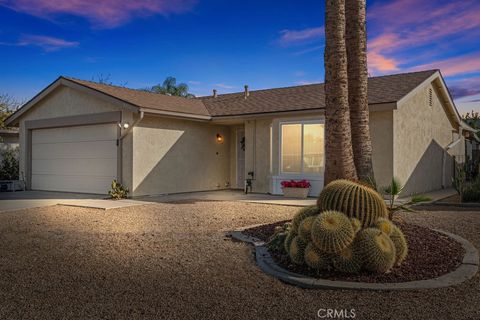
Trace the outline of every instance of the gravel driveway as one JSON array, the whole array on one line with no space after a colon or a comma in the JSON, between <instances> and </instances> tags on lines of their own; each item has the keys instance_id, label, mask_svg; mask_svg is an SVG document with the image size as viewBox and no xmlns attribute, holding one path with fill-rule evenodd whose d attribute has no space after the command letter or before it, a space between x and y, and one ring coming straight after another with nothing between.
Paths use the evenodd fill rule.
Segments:
<instances>
[{"instance_id":1,"label":"gravel driveway","mask_svg":"<svg viewBox=\"0 0 480 320\"><path fill-rule=\"evenodd\" d=\"M251 248L242 243L236 243L224 237L224 231L238 227L290 218L296 209L291 207L225 202L191 202L187 203L159 204L106 211L58 206L24 210L0 214L0 319L104 318L207 319L317 319L317 311L322 308L355 309L356 319L480 319L480 278L478 274L475 278L457 287L424 291L394 292L362 292L305 290L284 284L262 273L254 264ZM403 213L406 221L454 232L472 241L480 249L480 212L442 212Z\"/></svg>"}]
</instances>

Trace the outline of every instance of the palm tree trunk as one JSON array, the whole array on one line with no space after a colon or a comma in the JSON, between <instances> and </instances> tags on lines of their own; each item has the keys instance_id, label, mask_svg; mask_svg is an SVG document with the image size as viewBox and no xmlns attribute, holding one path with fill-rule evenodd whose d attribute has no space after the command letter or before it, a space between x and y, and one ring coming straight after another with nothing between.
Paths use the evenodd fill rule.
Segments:
<instances>
[{"instance_id":1,"label":"palm tree trunk","mask_svg":"<svg viewBox=\"0 0 480 320\"><path fill-rule=\"evenodd\" d=\"M354 161L359 179L365 181L374 181L374 176L372 162L372 147L369 126L369 113L367 92L368 80L367 55L366 18L366 0L346 0L345 4L346 22L346 40L348 75L348 100L350 108L350 115Z\"/></svg>"},{"instance_id":2,"label":"palm tree trunk","mask_svg":"<svg viewBox=\"0 0 480 320\"><path fill-rule=\"evenodd\" d=\"M348 101L348 87L347 60L345 42L345 0L326 0L326 17L325 29L326 39L324 63L325 63L325 101L326 105L325 116L326 144L325 185L336 179L357 179L357 175L353 159L352 140L350 121L350 115Z\"/></svg>"}]
</instances>

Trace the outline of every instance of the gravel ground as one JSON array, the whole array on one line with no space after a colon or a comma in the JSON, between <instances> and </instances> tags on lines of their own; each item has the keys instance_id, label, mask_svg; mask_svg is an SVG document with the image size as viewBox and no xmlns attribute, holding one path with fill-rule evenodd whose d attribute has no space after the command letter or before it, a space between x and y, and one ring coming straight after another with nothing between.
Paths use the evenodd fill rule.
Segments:
<instances>
[{"instance_id":1,"label":"gravel ground","mask_svg":"<svg viewBox=\"0 0 480 320\"><path fill-rule=\"evenodd\" d=\"M478 274L471 280L459 286L441 289L415 291L369 292L306 290L284 284L264 274L255 266L251 249L248 245L225 238L224 231L253 224L268 223L291 218L296 209L291 207L222 202L192 202L182 204L160 204L107 211L69 207L47 207L0 214L0 319L108 318L205 319L316 319L318 309L355 309L356 319L479 319L480 279ZM480 247L480 212L451 212L443 211L399 214L405 221L446 230L461 235Z\"/></svg>"}]
</instances>

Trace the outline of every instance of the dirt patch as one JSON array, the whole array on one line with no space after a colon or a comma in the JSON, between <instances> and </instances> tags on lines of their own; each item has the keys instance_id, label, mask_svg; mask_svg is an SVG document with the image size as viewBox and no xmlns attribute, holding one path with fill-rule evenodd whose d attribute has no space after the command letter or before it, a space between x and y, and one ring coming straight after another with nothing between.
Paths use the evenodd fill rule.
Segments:
<instances>
[{"instance_id":1,"label":"dirt patch","mask_svg":"<svg viewBox=\"0 0 480 320\"><path fill-rule=\"evenodd\" d=\"M438 277L454 270L460 265L465 253L461 244L442 234L427 228L402 222L395 222L403 231L407 239L409 249L409 253L406 259L401 266L395 267L389 273L383 274L372 274L367 272L363 272L355 275L340 273L338 271L328 270L318 272L306 266L299 266L291 263L287 255L283 252L274 251L270 252L274 260L281 266L289 271L323 279L349 281L375 283L394 283L430 279ZM269 239L273 233L274 228L278 225L282 225L285 221L275 223L246 230L245 233L265 241Z\"/></svg>"}]
</instances>

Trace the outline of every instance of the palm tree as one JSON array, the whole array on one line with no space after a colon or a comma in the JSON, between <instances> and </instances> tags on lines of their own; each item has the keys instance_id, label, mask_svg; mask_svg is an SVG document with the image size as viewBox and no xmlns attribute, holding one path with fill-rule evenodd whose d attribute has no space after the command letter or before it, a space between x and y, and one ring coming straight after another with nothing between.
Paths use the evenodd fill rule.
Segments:
<instances>
[{"instance_id":1,"label":"palm tree","mask_svg":"<svg viewBox=\"0 0 480 320\"><path fill-rule=\"evenodd\" d=\"M359 179L365 181L374 181L374 176L372 162L372 147L369 126L369 113L367 92L368 80L367 57L366 18L366 0L346 0L345 4L346 26L346 42L348 73L348 100L350 108L350 116L354 161Z\"/></svg>"},{"instance_id":2,"label":"palm tree","mask_svg":"<svg viewBox=\"0 0 480 320\"><path fill-rule=\"evenodd\" d=\"M191 98L195 97L194 95L188 92L189 88L187 84L181 83L177 85L175 77L170 76L165 79L162 85L159 84L145 90L155 93L165 94L167 95L184 97Z\"/></svg>"},{"instance_id":3,"label":"palm tree","mask_svg":"<svg viewBox=\"0 0 480 320\"><path fill-rule=\"evenodd\" d=\"M350 123L350 116L348 100L348 87L347 60L345 42L345 0L326 0L326 9L325 28L326 40L324 61L325 67L325 97L326 109L325 113L326 139L326 151L325 184L336 179L357 179L357 175L354 163L352 145L352 139Z\"/></svg>"}]
</instances>

